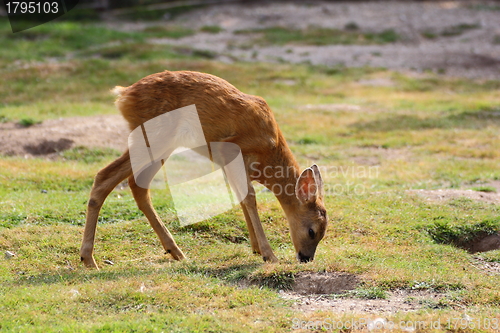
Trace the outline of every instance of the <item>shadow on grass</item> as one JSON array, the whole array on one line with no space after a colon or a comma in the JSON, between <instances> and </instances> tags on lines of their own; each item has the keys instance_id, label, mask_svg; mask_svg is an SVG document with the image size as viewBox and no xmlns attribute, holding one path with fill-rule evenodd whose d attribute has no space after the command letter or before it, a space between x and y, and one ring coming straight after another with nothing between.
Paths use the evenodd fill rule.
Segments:
<instances>
[{"instance_id":1,"label":"shadow on grass","mask_svg":"<svg viewBox=\"0 0 500 333\"><path fill-rule=\"evenodd\" d=\"M159 272L159 269L142 269L132 270L123 268L125 269L118 271L92 271L88 270L74 271L72 272L68 271L57 273L42 273L33 275L25 274L27 275L22 275L16 280L10 283L17 286L28 285L49 285L61 283L70 285L80 283L96 281L112 281L119 280L124 278L140 276L145 276Z\"/></svg>"},{"instance_id":2,"label":"shadow on grass","mask_svg":"<svg viewBox=\"0 0 500 333\"><path fill-rule=\"evenodd\" d=\"M24 285L48 285L60 283L72 285L71 284L96 281L114 281L132 277L142 277L154 274L164 273L175 275L199 276L219 279L224 282L230 283L234 283L244 279L248 279L256 269L263 265L259 263L243 264L236 264L222 267L214 268L189 263L175 267L170 267L165 270L164 268L133 268L125 267L119 270L108 271L104 269L99 271L93 270L80 269L72 271L66 270L62 272L57 272L34 274L28 274L21 271L19 278L10 283L17 286ZM160 261L164 262L167 260L163 259ZM167 261L173 261L172 258Z\"/></svg>"},{"instance_id":3,"label":"shadow on grass","mask_svg":"<svg viewBox=\"0 0 500 333\"><path fill-rule=\"evenodd\" d=\"M166 274L218 279L222 283L235 286L244 287L256 286L260 288L265 287L278 290L290 290L295 280L295 274L288 271L280 272L273 272L269 274L256 274L256 271L264 264L256 263L234 264L222 267L208 267L196 264L188 263L189 264L167 268L167 270L155 268L140 268L135 269L125 268L121 270L108 271L104 270L98 271L83 270L69 271L58 273L44 273L33 275L22 275L16 280L11 282L12 285L18 286L63 284L68 285L95 281L100 282L121 280L125 278L145 277L150 275L162 273Z\"/></svg>"}]
</instances>

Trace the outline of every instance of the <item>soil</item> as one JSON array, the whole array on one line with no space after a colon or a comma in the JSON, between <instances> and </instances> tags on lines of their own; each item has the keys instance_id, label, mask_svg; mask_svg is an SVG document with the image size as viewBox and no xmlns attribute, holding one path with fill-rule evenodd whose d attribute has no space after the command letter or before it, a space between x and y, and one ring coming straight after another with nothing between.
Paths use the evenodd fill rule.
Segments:
<instances>
[{"instance_id":1,"label":"soil","mask_svg":"<svg viewBox=\"0 0 500 333\"><path fill-rule=\"evenodd\" d=\"M500 273L500 263L498 262L490 262L479 256L475 256L474 258L473 256L473 266L474 266L489 275L499 275Z\"/></svg>"},{"instance_id":2,"label":"soil","mask_svg":"<svg viewBox=\"0 0 500 333\"><path fill-rule=\"evenodd\" d=\"M466 249L470 252L472 253L485 252L499 249L500 247L500 234L491 234L493 235L488 235L479 239L475 240L467 245Z\"/></svg>"},{"instance_id":3,"label":"soil","mask_svg":"<svg viewBox=\"0 0 500 333\"><path fill-rule=\"evenodd\" d=\"M229 62L234 60L303 63L336 67L340 66L355 67L366 66L381 67L413 73L432 70L444 75L488 79L500 79L500 43L495 42L500 34L499 12L471 9L471 1L453 2L384 2L350 3L340 2L247 4L244 11L239 4L218 5L191 12L164 23L180 24L195 29L211 25L223 27L223 31L217 34L201 33L175 40L166 38L151 40L155 43L188 46L195 49L208 50L217 54L216 59ZM0 123L0 155L32 157L53 157L63 150L78 146L94 147L109 147L123 151L127 145L128 127L119 114L102 116L65 118L50 120L28 127L22 127L13 123ZM291 292L280 291L282 298L295 301L294 308L305 313L321 310L343 313L347 312L380 314L415 311L436 303L444 296L436 292L413 290L395 290L388 293L388 298L371 300L330 296L354 289L359 285L359 279L353 275L337 273L305 273L297 276ZM346 45L306 46L302 45L266 46L255 44L252 35L234 34L238 30L280 26L292 28L302 28L313 26L342 29L349 23L354 23L364 32L379 32L391 28L403 38L394 44L364 46ZM416 190L411 192L437 202L463 196L494 204L500 204L500 194L464 190ZM473 265L489 274L500 274L500 264L487 262L477 256ZM439 36L442 31L461 24L475 27L454 36ZM110 22L115 27L128 30L143 29L145 24L138 24ZM360 82L367 85L385 86L394 84L387 80L373 80ZM346 106L308 106L304 109L320 107L326 111L335 111ZM436 34L436 38L426 38L422 35L426 30ZM360 108L354 105L348 108L355 113ZM481 2L482 7L496 4L487 2ZM377 161L363 160L367 164L377 164ZM500 182L494 184L500 193Z\"/></svg>"},{"instance_id":4,"label":"soil","mask_svg":"<svg viewBox=\"0 0 500 333\"><path fill-rule=\"evenodd\" d=\"M321 310L336 313L371 313L376 314L415 311L438 303L444 295L439 293L427 290L404 290L400 289L387 292L387 297L384 299L367 299L355 298L348 296L348 292L353 290L360 286L361 279L353 274L331 272L331 273L304 272L296 274L294 282L290 291L280 291L281 298L294 301L294 309L306 313Z\"/></svg>"},{"instance_id":5,"label":"soil","mask_svg":"<svg viewBox=\"0 0 500 333\"><path fill-rule=\"evenodd\" d=\"M24 127L12 122L6 123L0 123L0 155L32 157L42 157L53 158L60 152L64 150L79 146L84 146L89 148L104 147L113 148L120 151L126 149L129 130L124 119L119 115L104 115L102 116L61 118L59 119L48 120L28 127Z\"/></svg>"},{"instance_id":6,"label":"soil","mask_svg":"<svg viewBox=\"0 0 500 333\"><path fill-rule=\"evenodd\" d=\"M355 289L359 284L360 282L358 277L352 274L340 273L321 273L305 272L296 275L294 283L292 286L294 292L301 295L322 294L340 294L346 291Z\"/></svg>"},{"instance_id":7,"label":"soil","mask_svg":"<svg viewBox=\"0 0 500 333\"><path fill-rule=\"evenodd\" d=\"M303 295L293 292L280 292L281 297L285 299L294 301L294 309L306 313L314 312L320 310L339 314L346 313L369 314L393 314L401 312L407 312L416 311L437 304L445 295L430 291L396 290L387 293L386 299L368 299L354 298L331 295Z\"/></svg>"},{"instance_id":8,"label":"soil","mask_svg":"<svg viewBox=\"0 0 500 333\"><path fill-rule=\"evenodd\" d=\"M472 190L441 189L436 190L410 190L407 192L416 194L424 198L429 201L434 202L444 202L449 200L458 198L463 197L468 198L474 200L485 202L493 204L500 204L500 194L493 192L484 192Z\"/></svg>"},{"instance_id":9,"label":"soil","mask_svg":"<svg viewBox=\"0 0 500 333\"><path fill-rule=\"evenodd\" d=\"M417 72L428 70L453 76L495 79L500 78L500 23L498 10L486 10L497 8L498 3L487 1L423 1L408 2L379 1L375 2L350 2L281 3L277 2L246 4L228 4L209 7L189 12L165 23L171 23L197 29L207 26L218 26L224 29L221 33L200 33L180 39L158 38L152 41L159 44L180 45L195 49L212 51L219 60L230 62L234 60L301 63L310 63L315 65L357 67L367 66ZM279 26L291 29L317 27L344 30L346 25L357 26L360 31L377 33L391 29L401 37L397 42L383 45L327 45L321 46L293 45L260 45L253 40L259 35L237 34L237 30L253 30ZM134 29L132 25L120 26L125 29ZM375 82L384 85L391 82Z\"/></svg>"}]
</instances>

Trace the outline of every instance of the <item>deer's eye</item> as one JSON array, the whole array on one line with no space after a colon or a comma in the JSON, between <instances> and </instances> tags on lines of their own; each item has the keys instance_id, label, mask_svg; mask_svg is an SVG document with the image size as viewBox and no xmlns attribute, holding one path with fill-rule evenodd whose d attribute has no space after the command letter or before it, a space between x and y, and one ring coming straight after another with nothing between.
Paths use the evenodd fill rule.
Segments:
<instances>
[{"instance_id":1,"label":"deer's eye","mask_svg":"<svg viewBox=\"0 0 500 333\"><path fill-rule=\"evenodd\" d=\"M315 233L313 229L309 229L309 235L311 239L314 239L315 237Z\"/></svg>"}]
</instances>

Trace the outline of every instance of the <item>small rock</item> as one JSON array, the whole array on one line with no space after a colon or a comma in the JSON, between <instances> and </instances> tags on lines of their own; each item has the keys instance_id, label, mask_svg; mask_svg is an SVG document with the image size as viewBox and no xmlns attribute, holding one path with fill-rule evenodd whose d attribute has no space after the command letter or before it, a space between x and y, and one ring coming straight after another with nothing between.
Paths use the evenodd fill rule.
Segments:
<instances>
[{"instance_id":1,"label":"small rock","mask_svg":"<svg viewBox=\"0 0 500 333\"><path fill-rule=\"evenodd\" d=\"M376 330L382 330L386 328L387 324L387 323L386 319L382 318L377 318L372 321L368 323L367 327L369 331Z\"/></svg>"},{"instance_id":2,"label":"small rock","mask_svg":"<svg viewBox=\"0 0 500 333\"><path fill-rule=\"evenodd\" d=\"M72 298L75 298L79 296L80 295L79 291L75 289L71 289L70 292Z\"/></svg>"},{"instance_id":3,"label":"small rock","mask_svg":"<svg viewBox=\"0 0 500 333\"><path fill-rule=\"evenodd\" d=\"M467 321L472 321L473 319L473 318L465 313L462 315L462 318Z\"/></svg>"},{"instance_id":4,"label":"small rock","mask_svg":"<svg viewBox=\"0 0 500 333\"><path fill-rule=\"evenodd\" d=\"M41 193L47 194L48 192L48 191L44 189L40 191L42 192Z\"/></svg>"},{"instance_id":5,"label":"small rock","mask_svg":"<svg viewBox=\"0 0 500 333\"><path fill-rule=\"evenodd\" d=\"M10 251L5 251L5 259L10 259L16 255L16 254Z\"/></svg>"},{"instance_id":6,"label":"small rock","mask_svg":"<svg viewBox=\"0 0 500 333\"><path fill-rule=\"evenodd\" d=\"M104 260L104 263L110 265L114 265L114 263L112 261L108 260Z\"/></svg>"}]
</instances>

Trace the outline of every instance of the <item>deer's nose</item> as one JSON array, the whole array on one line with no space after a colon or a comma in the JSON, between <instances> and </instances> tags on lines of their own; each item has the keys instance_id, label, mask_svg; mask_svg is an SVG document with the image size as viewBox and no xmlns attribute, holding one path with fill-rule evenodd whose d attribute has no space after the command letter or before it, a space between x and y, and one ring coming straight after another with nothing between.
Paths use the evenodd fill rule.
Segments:
<instances>
[{"instance_id":1,"label":"deer's nose","mask_svg":"<svg viewBox=\"0 0 500 333\"><path fill-rule=\"evenodd\" d=\"M313 260L313 257L312 256L308 256L304 255L299 251L297 255L298 260L301 262L308 262Z\"/></svg>"}]
</instances>

